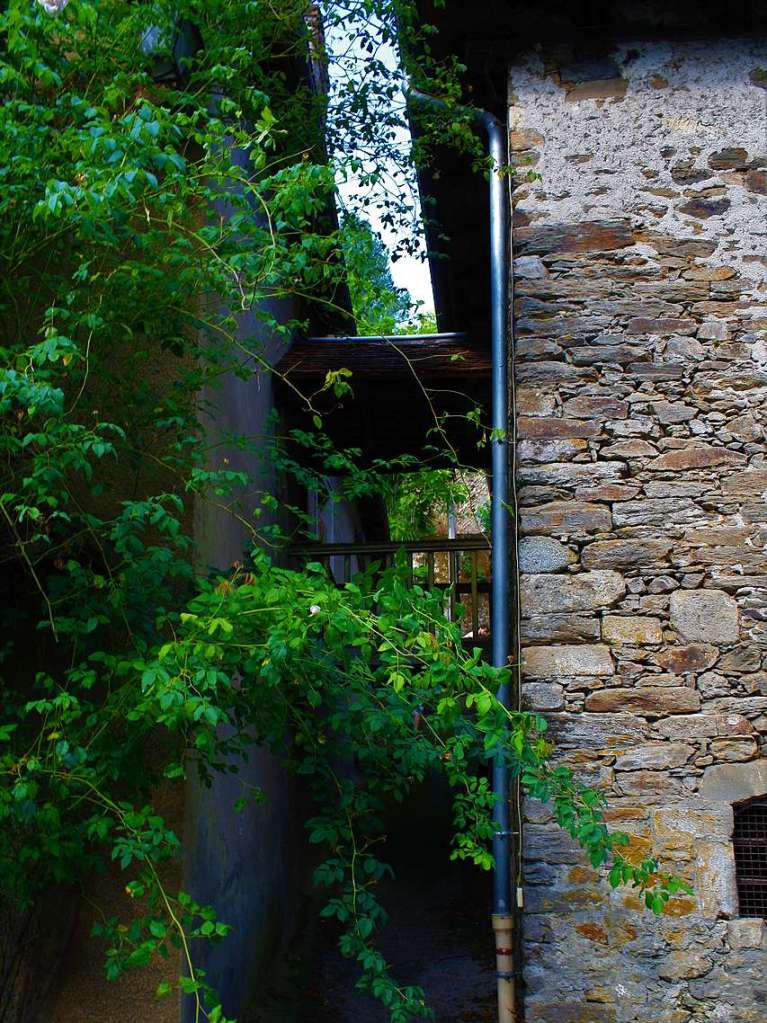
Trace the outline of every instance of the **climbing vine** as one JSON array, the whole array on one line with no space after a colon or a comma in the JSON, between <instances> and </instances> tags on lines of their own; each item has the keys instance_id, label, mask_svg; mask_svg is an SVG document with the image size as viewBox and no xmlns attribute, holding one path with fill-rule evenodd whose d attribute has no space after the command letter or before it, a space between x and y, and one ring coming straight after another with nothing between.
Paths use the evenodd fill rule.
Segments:
<instances>
[{"instance_id":1,"label":"climbing vine","mask_svg":"<svg viewBox=\"0 0 767 1023\"><path fill-rule=\"evenodd\" d=\"M0 416L0 540L5 572L0 693L0 886L5 906L33 905L51 887L84 883L104 862L117 861L142 912L129 923L104 921L109 978L180 948L184 966L177 985L196 1005L196 1018L224 1023L220 1004L193 960L194 941L225 939L229 926L186 893L166 890L160 865L179 853L179 839L151 803L159 781L180 785L188 772L227 771L257 738L308 780L316 799L309 837L327 851L315 880L329 892L324 913L342 924L341 951L359 961L363 984L386 1005L395 1023L428 1014L422 991L400 988L376 948L375 936L386 915L375 893L386 870L381 813L433 770L445 774L454 792L454 855L488 868L493 797L484 774L489 755L503 756L531 794L552 801L558 821L582 844L594 865L607 865L610 883L636 885L656 912L682 885L649 860L632 864L620 853L626 838L608 832L600 815L603 798L551 763L544 722L534 715L506 712L494 696L504 673L464 650L458 628L441 614L440 596L397 569L365 573L339 590L317 566L287 571L259 550L278 543L276 499L215 456L207 425L218 384L229 374L254 382L272 370L264 347L344 314L342 237L330 211L340 163L356 174L360 159L344 155L344 138L354 131L366 145L361 196L399 143L380 129L380 112L393 73L382 59L329 110L305 54L326 59L303 0L159 0L155 3L9 0L0 11ZM249 530L251 551L233 571L211 575L194 564L192 518L194 503L213 505ZM352 17L367 16L367 42L393 39L398 26L411 33L411 62L423 30L399 0L351 0L331 7L330 26L350 33ZM381 475L357 472L351 455L330 451L311 397L303 397L316 426L315 448L348 474L347 493L369 493ZM453 103L459 95L459 67L435 68L425 51L421 72ZM470 129L459 115L432 128L470 151ZM232 435L227 444L273 462L272 441ZM393 197L390 222L405 223L413 210Z\"/></svg>"}]
</instances>

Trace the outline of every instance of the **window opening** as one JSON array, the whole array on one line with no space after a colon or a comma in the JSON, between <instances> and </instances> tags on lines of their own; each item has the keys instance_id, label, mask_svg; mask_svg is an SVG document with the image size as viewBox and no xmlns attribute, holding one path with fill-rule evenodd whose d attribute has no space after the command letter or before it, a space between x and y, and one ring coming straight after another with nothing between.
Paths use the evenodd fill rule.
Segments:
<instances>
[{"instance_id":1,"label":"window opening","mask_svg":"<svg viewBox=\"0 0 767 1023\"><path fill-rule=\"evenodd\" d=\"M733 838L740 916L747 917L767 918L767 799L761 799L735 808L735 822Z\"/></svg>"}]
</instances>

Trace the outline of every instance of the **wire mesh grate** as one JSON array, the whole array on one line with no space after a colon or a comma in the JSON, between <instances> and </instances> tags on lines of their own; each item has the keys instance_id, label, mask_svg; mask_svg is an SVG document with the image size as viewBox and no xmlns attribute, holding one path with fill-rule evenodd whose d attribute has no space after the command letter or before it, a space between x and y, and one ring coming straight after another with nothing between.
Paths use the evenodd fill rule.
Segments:
<instances>
[{"instance_id":1,"label":"wire mesh grate","mask_svg":"<svg viewBox=\"0 0 767 1023\"><path fill-rule=\"evenodd\" d=\"M759 917L767 919L767 801L758 801L735 809L735 824L733 837L740 915L744 917Z\"/></svg>"}]
</instances>

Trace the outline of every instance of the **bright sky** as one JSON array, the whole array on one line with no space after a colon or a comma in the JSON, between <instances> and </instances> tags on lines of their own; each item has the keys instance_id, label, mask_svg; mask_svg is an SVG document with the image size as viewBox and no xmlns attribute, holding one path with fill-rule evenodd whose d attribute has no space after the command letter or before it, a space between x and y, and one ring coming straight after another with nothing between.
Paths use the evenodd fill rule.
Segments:
<instances>
[{"instance_id":1,"label":"bright sky","mask_svg":"<svg viewBox=\"0 0 767 1023\"><path fill-rule=\"evenodd\" d=\"M422 302L421 312L430 314L434 312L433 293L428 261L424 258L403 255L395 262L389 262L395 285L408 290L414 300ZM329 29L326 36L326 45L330 54L349 53L348 25L344 31ZM380 235L389 252L393 249L398 239L391 229L382 223L372 205L367 215L372 228ZM377 57L393 70L399 66L399 55L392 46L378 49ZM338 188L343 201L354 194L360 185L351 177L348 181L339 181ZM340 82L337 66L332 61L329 68L331 88ZM404 94L400 89L391 101L397 106L404 104ZM402 129L402 144L409 147L411 139L409 130ZM365 60L365 54L361 52L352 53L354 60ZM417 199L417 189L413 188L417 212L420 218L420 204ZM425 256L425 244L421 253Z\"/></svg>"}]
</instances>

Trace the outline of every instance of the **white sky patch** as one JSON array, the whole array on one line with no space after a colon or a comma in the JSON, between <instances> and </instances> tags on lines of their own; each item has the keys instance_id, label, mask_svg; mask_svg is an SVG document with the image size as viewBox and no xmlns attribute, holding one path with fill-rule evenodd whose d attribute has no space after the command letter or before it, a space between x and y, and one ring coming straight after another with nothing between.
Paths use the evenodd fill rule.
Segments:
<instances>
[{"instance_id":1,"label":"white sky patch","mask_svg":"<svg viewBox=\"0 0 767 1023\"><path fill-rule=\"evenodd\" d=\"M389 260L394 285L407 290L415 301L421 302L420 312L430 314L434 313L434 300L429 264L425 257L425 238L421 230L420 254L414 256L403 254L395 261ZM336 60L330 61L329 70L331 96L346 80L355 62L361 62L370 58L359 48L349 42L349 23L342 28L326 26L326 48ZM363 212L375 232L379 234L389 254L396 248L400 239L390 226L382 222L376 199L383 200L386 185L363 186L356 175L337 182L342 204L347 205L355 198L359 199L362 188L366 188L373 202ZM399 54L393 46L384 43L377 50L376 57L392 71L401 70ZM408 178L408 198L412 206L414 217L422 224L422 214L414 172L411 168ZM406 152L411 148L410 130L404 126L397 131L396 144ZM391 100L393 108L404 107L405 97L401 86L405 85L405 76L402 72L400 85ZM392 173L392 181L396 181L396 176Z\"/></svg>"}]
</instances>

